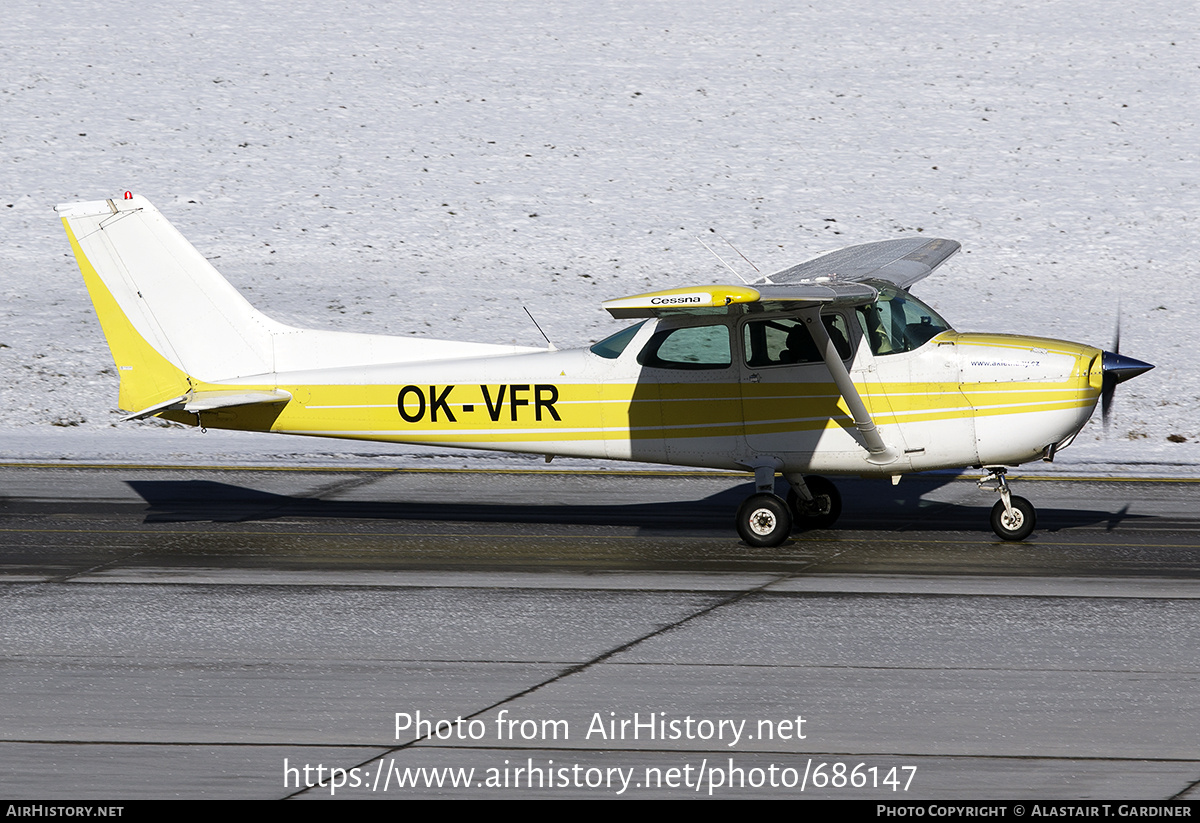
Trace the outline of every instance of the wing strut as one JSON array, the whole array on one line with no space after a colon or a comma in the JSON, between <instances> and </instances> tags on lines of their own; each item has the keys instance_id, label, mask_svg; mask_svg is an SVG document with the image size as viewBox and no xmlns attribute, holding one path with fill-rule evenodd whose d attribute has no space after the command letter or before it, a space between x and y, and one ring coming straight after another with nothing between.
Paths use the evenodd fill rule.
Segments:
<instances>
[{"instance_id":1,"label":"wing strut","mask_svg":"<svg viewBox=\"0 0 1200 823\"><path fill-rule=\"evenodd\" d=\"M852 415L854 424L865 440L869 454L866 461L874 465L887 465L898 459L899 452L884 442L868 412L841 358L827 332L821 319L821 311L819 305L802 310L801 315L816 345L823 355L825 363Z\"/></svg>"}]
</instances>

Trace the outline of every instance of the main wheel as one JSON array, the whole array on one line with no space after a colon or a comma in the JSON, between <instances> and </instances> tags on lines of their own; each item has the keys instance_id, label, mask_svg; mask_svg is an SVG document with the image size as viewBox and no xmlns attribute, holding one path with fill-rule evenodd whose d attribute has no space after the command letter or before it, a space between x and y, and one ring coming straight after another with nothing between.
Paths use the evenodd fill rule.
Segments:
<instances>
[{"instance_id":1,"label":"main wheel","mask_svg":"<svg viewBox=\"0 0 1200 823\"><path fill-rule=\"evenodd\" d=\"M768 493L756 493L747 498L739 508L737 516L737 529L740 536L747 544L756 547L772 547L782 544L790 534L792 522L792 516L785 502L776 495Z\"/></svg>"},{"instance_id":2,"label":"main wheel","mask_svg":"<svg viewBox=\"0 0 1200 823\"><path fill-rule=\"evenodd\" d=\"M1017 496L1011 496L1011 502L1013 513L1009 515L1002 501L998 501L992 509L991 514L991 525L995 533L1004 540L1017 541L1023 540L1032 533L1036 525L1036 515L1034 507L1027 499Z\"/></svg>"},{"instance_id":3,"label":"main wheel","mask_svg":"<svg viewBox=\"0 0 1200 823\"><path fill-rule=\"evenodd\" d=\"M842 508L841 496L835 485L824 477L814 475L805 477L805 483L813 497L812 501L803 501L793 489L789 489L787 500L788 506L793 515L795 524L802 529L821 529L831 527L839 518Z\"/></svg>"}]
</instances>

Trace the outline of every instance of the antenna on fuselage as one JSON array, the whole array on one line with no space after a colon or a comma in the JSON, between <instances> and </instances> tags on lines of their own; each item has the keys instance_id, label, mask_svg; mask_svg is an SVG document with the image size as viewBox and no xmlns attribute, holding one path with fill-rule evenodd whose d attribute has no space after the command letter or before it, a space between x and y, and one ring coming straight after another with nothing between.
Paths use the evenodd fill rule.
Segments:
<instances>
[{"instance_id":1,"label":"antenna on fuselage","mask_svg":"<svg viewBox=\"0 0 1200 823\"><path fill-rule=\"evenodd\" d=\"M532 315L527 308L523 305L523 309L548 344L550 350L557 351L557 347L553 344Z\"/></svg>"}]
</instances>

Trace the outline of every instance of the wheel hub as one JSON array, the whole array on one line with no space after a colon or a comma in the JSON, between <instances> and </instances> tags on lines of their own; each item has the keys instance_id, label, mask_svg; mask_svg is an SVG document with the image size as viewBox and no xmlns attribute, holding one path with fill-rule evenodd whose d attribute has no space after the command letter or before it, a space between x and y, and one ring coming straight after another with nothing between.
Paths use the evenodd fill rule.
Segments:
<instances>
[{"instance_id":1,"label":"wheel hub","mask_svg":"<svg viewBox=\"0 0 1200 823\"><path fill-rule=\"evenodd\" d=\"M764 508L754 510L749 519L749 526L754 533L762 536L766 536L770 534L775 530L777 523L777 519L774 513L768 509Z\"/></svg>"},{"instance_id":2,"label":"wheel hub","mask_svg":"<svg viewBox=\"0 0 1200 823\"><path fill-rule=\"evenodd\" d=\"M1018 509L1014 508L1010 511L1007 511L1001 515L1001 521L1005 528L1014 531L1020 529L1024 522L1024 514Z\"/></svg>"}]
</instances>

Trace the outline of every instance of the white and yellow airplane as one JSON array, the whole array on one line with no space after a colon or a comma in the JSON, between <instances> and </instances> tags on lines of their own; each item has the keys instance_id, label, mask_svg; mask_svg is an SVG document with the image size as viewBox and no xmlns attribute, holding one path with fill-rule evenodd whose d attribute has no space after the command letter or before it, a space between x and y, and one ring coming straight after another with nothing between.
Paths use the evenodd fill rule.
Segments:
<instances>
[{"instance_id":1,"label":"white and yellow airplane","mask_svg":"<svg viewBox=\"0 0 1200 823\"><path fill-rule=\"evenodd\" d=\"M1005 468L1040 458L1050 460L1078 434L1103 395L1106 409L1114 386L1153 367L1091 346L1038 337L958 333L907 290L960 249L954 241L922 238L892 240L839 249L765 278L752 286L705 285L610 300L602 305L615 317L641 320L587 349L570 351L302 329L280 323L255 310L143 196L125 198L66 204L57 207L120 373L119 405L134 419L153 416L205 427L545 454L630 460L753 472L756 489L738 510L737 531L750 545L775 546L786 540L793 527L829 527L841 512L840 494L820 473L893 478L925 470L974 467L987 471L978 484L1001 494L992 511L991 526L1002 539L1023 540L1036 525L1033 506L1009 492ZM791 485L786 502L774 493L777 472Z\"/></svg>"}]
</instances>

